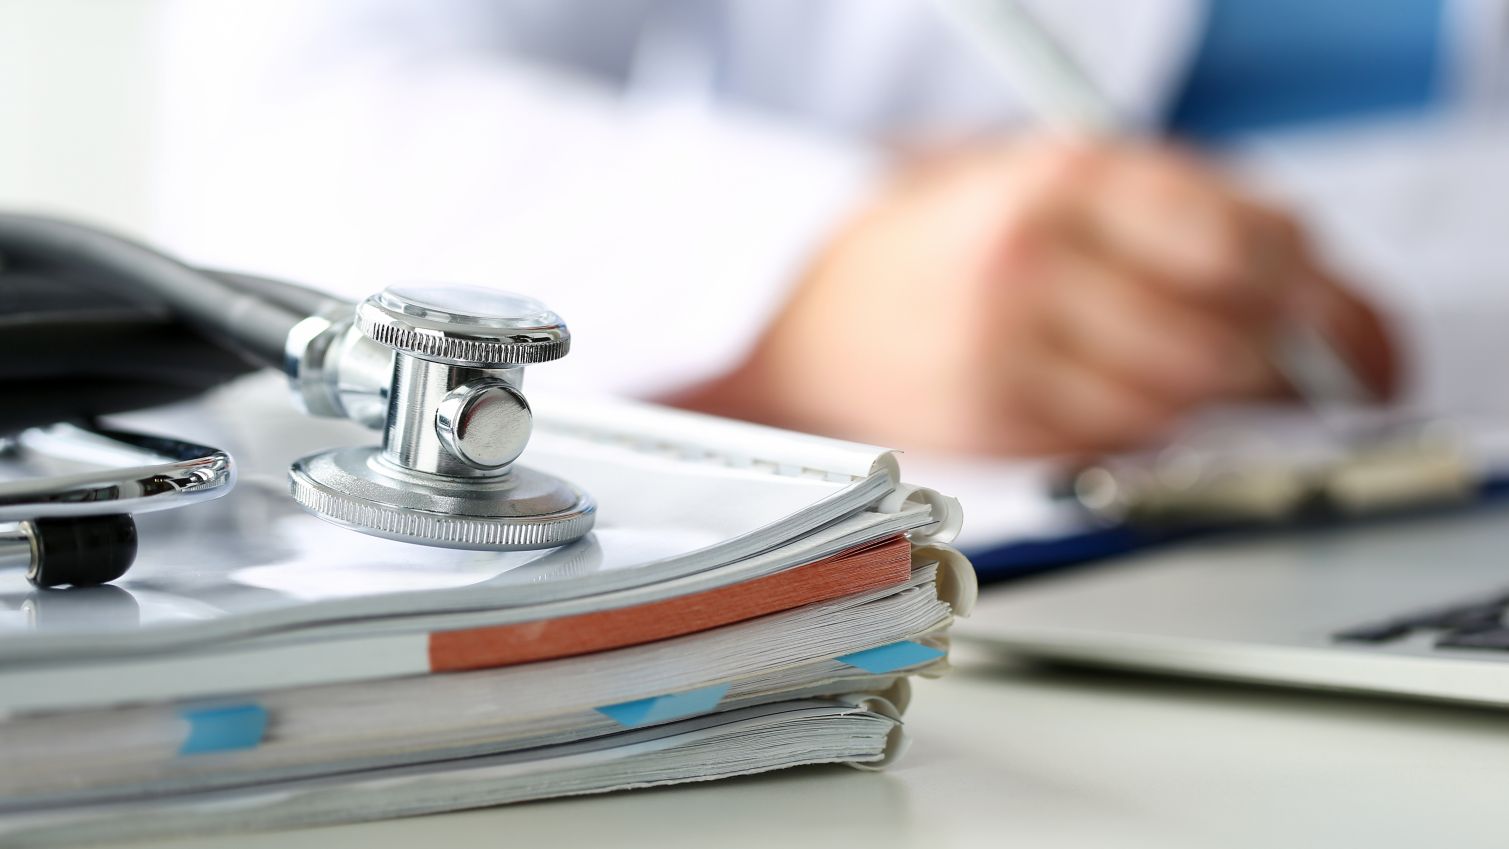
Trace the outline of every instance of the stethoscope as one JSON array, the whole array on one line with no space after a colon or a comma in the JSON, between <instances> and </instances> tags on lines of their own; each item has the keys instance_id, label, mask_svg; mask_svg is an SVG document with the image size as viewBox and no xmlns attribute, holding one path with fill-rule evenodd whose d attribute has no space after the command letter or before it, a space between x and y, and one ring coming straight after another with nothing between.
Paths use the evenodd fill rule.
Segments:
<instances>
[{"instance_id":1,"label":"stethoscope","mask_svg":"<svg viewBox=\"0 0 1509 849\"><path fill-rule=\"evenodd\" d=\"M224 451L188 442L72 425L36 426L64 419L80 420L193 395L247 370L271 366L287 373L296 403L311 415L350 419L382 432L381 444L327 450L301 458L289 470L289 492L302 507L323 519L363 533L419 544L482 550L518 550L562 546L589 533L597 510L591 497L566 481L516 463L529 441L534 416L522 391L523 367L560 358L569 351L570 333L560 317L531 298L486 288L394 286L355 305L303 287L246 275L197 269L135 242L80 224L32 216L0 213L0 392L7 396L0 419L11 449L75 457L86 447L135 459L101 470L0 484L0 564L26 565L29 579L40 586L100 584L122 576L133 560L137 544L131 513L189 505L228 493L235 481L234 460Z\"/></svg>"}]
</instances>

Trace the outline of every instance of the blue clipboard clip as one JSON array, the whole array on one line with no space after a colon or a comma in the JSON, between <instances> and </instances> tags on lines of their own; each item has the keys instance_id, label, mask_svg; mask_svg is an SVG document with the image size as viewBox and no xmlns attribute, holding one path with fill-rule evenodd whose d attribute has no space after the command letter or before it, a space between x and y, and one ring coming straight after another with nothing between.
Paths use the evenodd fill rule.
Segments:
<instances>
[{"instance_id":1,"label":"blue clipboard clip","mask_svg":"<svg viewBox=\"0 0 1509 849\"><path fill-rule=\"evenodd\" d=\"M1492 473L1479 468L1458 441L1441 439L1366 440L1325 461L1293 464L1221 461L1195 473L1166 474L1145 457L1110 458L1069 470L1055 485L1051 496L1075 509L1083 517L1076 531L1049 537L1017 539L967 552L982 580L1001 580L1119 556L1202 537L1268 533L1287 528L1330 526L1465 508L1509 496L1509 473Z\"/></svg>"}]
</instances>

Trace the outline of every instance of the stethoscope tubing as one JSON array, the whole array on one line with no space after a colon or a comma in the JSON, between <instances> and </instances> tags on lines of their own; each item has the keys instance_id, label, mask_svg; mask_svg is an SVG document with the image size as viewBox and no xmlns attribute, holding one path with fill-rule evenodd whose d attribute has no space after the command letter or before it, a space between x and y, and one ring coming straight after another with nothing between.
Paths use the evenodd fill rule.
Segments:
<instances>
[{"instance_id":1,"label":"stethoscope tubing","mask_svg":"<svg viewBox=\"0 0 1509 849\"><path fill-rule=\"evenodd\" d=\"M0 213L0 254L8 266L28 267L45 273L47 269L66 270L74 278L139 303L146 308L161 306L207 341L241 351L261 365L275 366L281 362L286 339L293 326L308 316L317 293L251 276L210 272L197 269L132 240L88 226L40 216Z\"/></svg>"}]
</instances>

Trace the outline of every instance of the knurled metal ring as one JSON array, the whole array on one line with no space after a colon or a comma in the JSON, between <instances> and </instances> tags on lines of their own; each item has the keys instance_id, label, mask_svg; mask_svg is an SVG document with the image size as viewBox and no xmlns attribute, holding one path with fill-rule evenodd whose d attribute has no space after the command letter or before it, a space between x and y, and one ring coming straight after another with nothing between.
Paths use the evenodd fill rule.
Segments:
<instances>
[{"instance_id":1,"label":"knurled metal ring","mask_svg":"<svg viewBox=\"0 0 1509 849\"><path fill-rule=\"evenodd\" d=\"M467 479L456 480L445 488L409 486L374 469L369 461L377 449L362 447L323 452L298 460L289 471L289 488L295 501L320 518L364 533L407 542L477 550L520 550L546 548L571 543L588 533L595 523L596 505L590 497L556 477L515 465L510 472L512 485L482 485Z\"/></svg>"},{"instance_id":2,"label":"knurled metal ring","mask_svg":"<svg viewBox=\"0 0 1509 849\"><path fill-rule=\"evenodd\" d=\"M551 361L566 356L570 347L570 335L549 331L481 336L467 334L465 330L452 326L442 329L431 329L394 316L376 305L364 302L357 308L356 319L360 331L378 343L402 352L428 359L456 365L482 368L527 365Z\"/></svg>"}]
</instances>

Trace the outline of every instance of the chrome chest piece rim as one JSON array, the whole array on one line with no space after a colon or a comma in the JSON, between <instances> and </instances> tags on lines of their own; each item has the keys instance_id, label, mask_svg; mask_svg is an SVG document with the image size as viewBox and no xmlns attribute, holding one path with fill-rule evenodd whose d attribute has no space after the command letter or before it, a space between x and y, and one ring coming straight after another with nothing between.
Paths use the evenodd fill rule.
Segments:
<instances>
[{"instance_id":1,"label":"chrome chest piece rim","mask_svg":"<svg viewBox=\"0 0 1509 849\"><path fill-rule=\"evenodd\" d=\"M597 507L589 496L559 478L516 465L505 477L482 486L473 481L437 487L431 482L400 477L382 466L375 447L354 447L315 454L295 462L290 472L291 491L296 501L325 520L375 536L408 542L476 550L523 550L558 546L577 540L592 529Z\"/></svg>"},{"instance_id":2,"label":"chrome chest piece rim","mask_svg":"<svg viewBox=\"0 0 1509 849\"><path fill-rule=\"evenodd\" d=\"M356 325L366 338L393 351L393 371L381 446L329 450L299 460L290 469L290 490L297 503L324 519L371 535L431 545L484 550L514 550L553 547L574 541L591 531L597 510L591 497L563 480L513 463L525 448L532 426L532 411L522 392L523 365L557 359L569 350L570 334L561 318L533 299L494 290L455 286L433 287L393 287L365 300L356 310Z\"/></svg>"}]
</instances>

